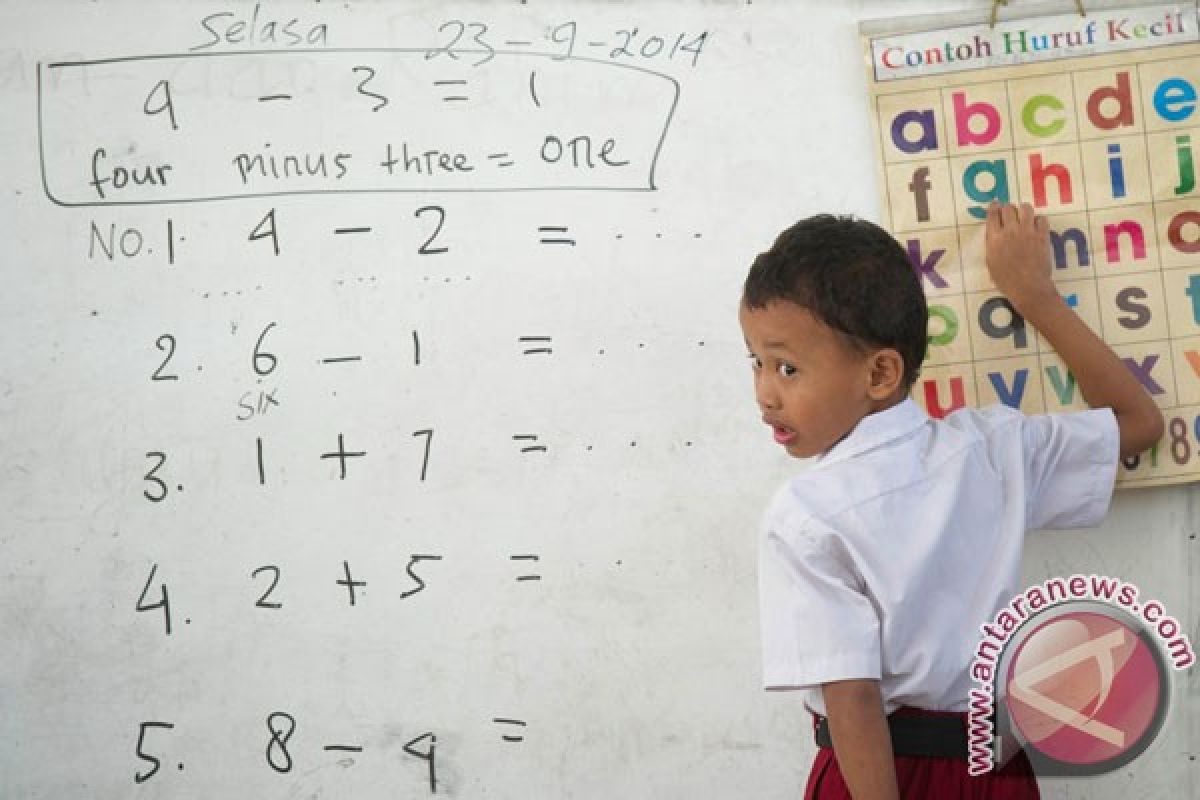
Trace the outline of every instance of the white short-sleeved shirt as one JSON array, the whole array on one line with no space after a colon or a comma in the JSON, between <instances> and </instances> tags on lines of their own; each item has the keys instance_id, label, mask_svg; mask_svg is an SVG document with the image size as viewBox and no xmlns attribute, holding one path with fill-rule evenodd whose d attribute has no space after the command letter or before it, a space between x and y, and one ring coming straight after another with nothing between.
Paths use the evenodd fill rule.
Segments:
<instances>
[{"instance_id":1,"label":"white short-sleeved shirt","mask_svg":"<svg viewBox=\"0 0 1200 800\"><path fill-rule=\"evenodd\" d=\"M969 664L979 642L979 630L1017 591L1024 533L1029 529L1086 527L1098 524L1108 511L1119 455L1119 433L1110 408L1030 417L1005 406L958 410L942 420L932 420L911 398L862 419L852 432L779 490L765 515L760 543L760 594L765 688L805 690L805 705L823 715L822 683L847 679L880 679L886 713L904 705L936 710L966 711L970 685Z\"/></svg>"}]
</instances>

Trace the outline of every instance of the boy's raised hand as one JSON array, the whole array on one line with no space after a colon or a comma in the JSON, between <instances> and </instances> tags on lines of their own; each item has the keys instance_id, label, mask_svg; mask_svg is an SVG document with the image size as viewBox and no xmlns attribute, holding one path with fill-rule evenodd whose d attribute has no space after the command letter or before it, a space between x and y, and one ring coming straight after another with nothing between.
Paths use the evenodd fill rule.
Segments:
<instances>
[{"instance_id":1,"label":"boy's raised hand","mask_svg":"<svg viewBox=\"0 0 1200 800\"><path fill-rule=\"evenodd\" d=\"M1048 223L1045 218L1037 215L1030 204L1024 203L1018 206L993 202L988 207L985 227L986 239L986 265L995 285L1023 315L1031 305L1059 297L1051 278L1052 269Z\"/></svg>"},{"instance_id":2,"label":"boy's raised hand","mask_svg":"<svg viewBox=\"0 0 1200 800\"><path fill-rule=\"evenodd\" d=\"M1163 435L1163 417L1152 397L1122 361L1080 318L1058 293L1052 279L1048 223L1026 203L1018 207L993 203L988 208L986 223L986 264L996 286L1008 299L1019 314L1036 329L1062 359L1076 378L1081 392L1091 407L1111 407L1118 425L1121 457L1135 455L1151 447Z\"/></svg>"}]
</instances>

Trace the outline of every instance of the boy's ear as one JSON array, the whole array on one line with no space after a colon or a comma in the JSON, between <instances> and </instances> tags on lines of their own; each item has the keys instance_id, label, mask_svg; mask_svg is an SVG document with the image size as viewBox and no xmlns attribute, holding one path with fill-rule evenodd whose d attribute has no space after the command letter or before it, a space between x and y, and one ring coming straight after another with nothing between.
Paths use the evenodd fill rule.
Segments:
<instances>
[{"instance_id":1,"label":"boy's ear","mask_svg":"<svg viewBox=\"0 0 1200 800\"><path fill-rule=\"evenodd\" d=\"M904 363L903 358L898 351L892 348L883 348L873 352L869 357L868 364L869 374L868 395L875 400L883 400L889 398L903 385L904 373Z\"/></svg>"}]
</instances>

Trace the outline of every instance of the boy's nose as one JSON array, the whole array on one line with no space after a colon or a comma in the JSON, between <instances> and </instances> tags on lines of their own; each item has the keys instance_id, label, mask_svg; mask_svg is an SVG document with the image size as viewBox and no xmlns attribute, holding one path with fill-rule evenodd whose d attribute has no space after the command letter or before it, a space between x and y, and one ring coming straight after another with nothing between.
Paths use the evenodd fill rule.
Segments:
<instances>
[{"instance_id":1,"label":"boy's nose","mask_svg":"<svg viewBox=\"0 0 1200 800\"><path fill-rule=\"evenodd\" d=\"M773 410L779 408L779 398L778 394L767 380L760 379L756 382L755 387L756 399L758 404L762 410Z\"/></svg>"}]
</instances>

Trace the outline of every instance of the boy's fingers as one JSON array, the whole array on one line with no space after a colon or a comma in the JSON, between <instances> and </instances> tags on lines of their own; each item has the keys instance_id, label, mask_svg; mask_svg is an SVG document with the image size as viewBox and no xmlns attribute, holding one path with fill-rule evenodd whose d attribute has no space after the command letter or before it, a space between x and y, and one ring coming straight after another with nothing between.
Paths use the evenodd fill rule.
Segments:
<instances>
[{"instance_id":1,"label":"boy's fingers","mask_svg":"<svg viewBox=\"0 0 1200 800\"><path fill-rule=\"evenodd\" d=\"M1030 224L1034 222L1036 218L1036 214L1031 204L1027 202L1024 202L1019 205L1018 217L1020 221Z\"/></svg>"},{"instance_id":2,"label":"boy's fingers","mask_svg":"<svg viewBox=\"0 0 1200 800\"><path fill-rule=\"evenodd\" d=\"M997 229L1001 226L1000 210L1001 206L997 201L993 200L988 205L986 211L986 223L989 230Z\"/></svg>"},{"instance_id":3,"label":"boy's fingers","mask_svg":"<svg viewBox=\"0 0 1200 800\"><path fill-rule=\"evenodd\" d=\"M1002 225L1006 227L1017 224L1018 218L1017 208L1010 204L1005 204L1000 210L1000 216Z\"/></svg>"}]
</instances>

